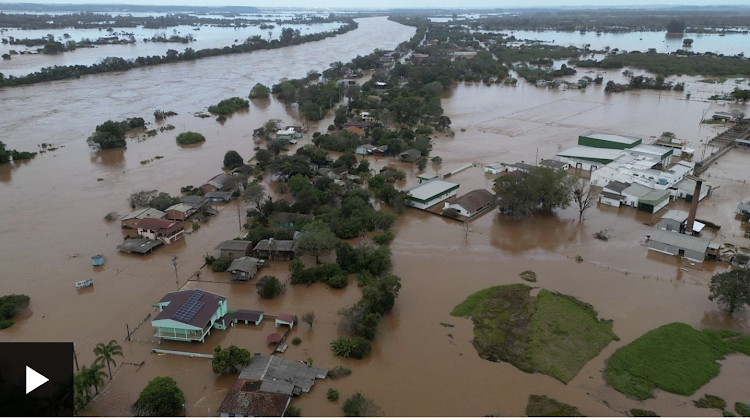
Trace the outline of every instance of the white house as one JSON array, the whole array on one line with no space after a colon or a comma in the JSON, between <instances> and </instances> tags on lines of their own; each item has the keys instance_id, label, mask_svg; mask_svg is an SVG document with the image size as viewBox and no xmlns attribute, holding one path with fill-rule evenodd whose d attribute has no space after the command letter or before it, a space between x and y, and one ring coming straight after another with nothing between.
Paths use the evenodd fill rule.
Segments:
<instances>
[{"instance_id":1,"label":"white house","mask_svg":"<svg viewBox=\"0 0 750 420\"><path fill-rule=\"evenodd\" d=\"M421 209L426 209L435 205L451 197L455 196L460 185L456 183L436 179L427 182L418 184L406 190L408 197L407 204L413 207Z\"/></svg>"},{"instance_id":2,"label":"white house","mask_svg":"<svg viewBox=\"0 0 750 420\"><path fill-rule=\"evenodd\" d=\"M500 162L496 162L485 166L484 171L487 173L493 174L497 174L506 170L504 165Z\"/></svg>"},{"instance_id":3,"label":"white house","mask_svg":"<svg viewBox=\"0 0 750 420\"><path fill-rule=\"evenodd\" d=\"M358 146L355 151L356 154L363 155L367 155L371 153L377 147L371 144L364 144L359 146Z\"/></svg>"},{"instance_id":4,"label":"white house","mask_svg":"<svg viewBox=\"0 0 750 420\"><path fill-rule=\"evenodd\" d=\"M446 201L444 205L444 210L449 209L455 209L461 215L467 217L473 216L493 206L495 202L495 196L490 192L485 189L477 189L454 199Z\"/></svg>"},{"instance_id":5,"label":"white house","mask_svg":"<svg viewBox=\"0 0 750 420\"><path fill-rule=\"evenodd\" d=\"M182 222L174 221L170 221L162 219L147 218L140 221L138 225L138 234L145 238L155 240L159 240L168 245L184 237L184 225Z\"/></svg>"},{"instance_id":6,"label":"white house","mask_svg":"<svg viewBox=\"0 0 750 420\"><path fill-rule=\"evenodd\" d=\"M289 128L285 129L277 130L275 138L278 140L285 140L289 141L294 139L296 135L296 131L293 128Z\"/></svg>"}]
</instances>

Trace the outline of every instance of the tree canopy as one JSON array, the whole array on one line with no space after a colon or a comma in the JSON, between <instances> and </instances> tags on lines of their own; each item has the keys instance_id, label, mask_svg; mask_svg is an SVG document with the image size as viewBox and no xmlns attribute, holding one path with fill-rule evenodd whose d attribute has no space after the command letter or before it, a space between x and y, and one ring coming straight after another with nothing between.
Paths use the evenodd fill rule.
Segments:
<instances>
[{"instance_id":1,"label":"tree canopy","mask_svg":"<svg viewBox=\"0 0 750 420\"><path fill-rule=\"evenodd\" d=\"M256 83L251 90L249 96L250 99L266 99L269 97L271 90L266 86L260 83Z\"/></svg>"},{"instance_id":2,"label":"tree canopy","mask_svg":"<svg viewBox=\"0 0 750 420\"><path fill-rule=\"evenodd\" d=\"M316 220L304 226L301 231L298 241L300 248L304 251L316 257L316 262L320 262L319 257L328 253L332 250L339 241L337 237L323 221Z\"/></svg>"},{"instance_id":3,"label":"tree canopy","mask_svg":"<svg viewBox=\"0 0 750 420\"><path fill-rule=\"evenodd\" d=\"M233 150L228 150L225 155L223 161L224 168L229 169L234 169L244 164L244 160L239 153Z\"/></svg>"},{"instance_id":4,"label":"tree canopy","mask_svg":"<svg viewBox=\"0 0 750 420\"><path fill-rule=\"evenodd\" d=\"M212 370L215 374L230 373L234 373L238 372L238 366L247 366L250 362L251 355L249 351L238 347L234 345L231 345L223 349L220 345L215 347L212 362Z\"/></svg>"},{"instance_id":5,"label":"tree canopy","mask_svg":"<svg viewBox=\"0 0 750 420\"><path fill-rule=\"evenodd\" d=\"M575 182L575 178L566 174L566 172L544 167L533 167L521 180L502 183L497 187L500 201L500 210L514 218L517 219L536 211L550 212L556 208L566 208L571 202L572 193Z\"/></svg>"},{"instance_id":6,"label":"tree canopy","mask_svg":"<svg viewBox=\"0 0 750 420\"><path fill-rule=\"evenodd\" d=\"M746 305L750 304L750 271L742 269L716 274L712 277L709 287L710 294L709 299L718 303L720 307L728 311L730 314L736 311L744 309Z\"/></svg>"},{"instance_id":7,"label":"tree canopy","mask_svg":"<svg viewBox=\"0 0 750 420\"><path fill-rule=\"evenodd\" d=\"M157 377L151 381L142 391L138 399L133 405L131 412L154 417L173 417L177 415L185 402L185 398L183 393L171 377Z\"/></svg>"}]
</instances>

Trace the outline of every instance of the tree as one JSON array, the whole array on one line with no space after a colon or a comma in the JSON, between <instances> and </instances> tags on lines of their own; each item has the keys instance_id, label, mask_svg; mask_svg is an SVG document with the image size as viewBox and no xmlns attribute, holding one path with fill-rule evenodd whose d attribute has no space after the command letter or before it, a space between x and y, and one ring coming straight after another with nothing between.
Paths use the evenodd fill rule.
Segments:
<instances>
[{"instance_id":1,"label":"tree","mask_svg":"<svg viewBox=\"0 0 750 420\"><path fill-rule=\"evenodd\" d=\"M238 366L246 366L250 364L251 358L250 352L248 350L240 348L234 345L222 349L220 345L215 347L212 362L212 370L215 374L230 373L234 373L238 372Z\"/></svg>"},{"instance_id":2,"label":"tree","mask_svg":"<svg viewBox=\"0 0 750 420\"><path fill-rule=\"evenodd\" d=\"M87 143L92 147L101 150L115 148L126 147L125 128L121 123L109 120L104 123L96 127L95 132L87 139Z\"/></svg>"},{"instance_id":3,"label":"tree","mask_svg":"<svg viewBox=\"0 0 750 420\"><path fill-rule=\"evenodd\" d=\"M94 349L94 353L97 357L95 360L96 363L102 363L106 362L109 373L109 378L112 378L110 363L116 366L116 363L113 356L119 356L123 357L122 348L120 345L118 345L116 340L111 340L108 344L98 343Z\"/></svg>"},{"instance_id":4,"label":"tree","mask_svg":"<svg viewBox=\"0 0 750 420\"><path fill-rule=\"evenodd\" d=\"M422 157L417 160L417 168L421 171L422 171L426 168L427 164L427 159L423 157Z\"/></svg>"},{"instance_id":5,"label":"tree","mask_svg":"<svg viewBox=\"0 0 750 420\"><path fill-rule=\"evenodd\" d=\"M267 99L271 92L270 88L260 83L256 83L251 90L249 96L250 99Z\"/></svg>"},{"instance_id":6,"label":"tree","mask_svg":"<svg viewBox=\"0 0 750 420\"><path fill-rule=\"evenodd\" d=\"M432 164L437 165L441 165L443 160L442 159L441 157L437 156L436 156L431 159Z\"/></svg>"},{"instance_id":7,"label":"tree","mask_svg":"<svg viewBox=\"0 0 750 420\"><path fill-rule=\"evenodd\" d=\"M683 33L685 29L685 23L680 21L672 19L667 25L666 28L668 33Z\"/></svg>"},{"instance_id":8,"label":"tree","mask_svg":"<svg viewBox=\"0 0 750 420\"><path fill-rule=\"evenodd\" d=\"M728 272L720 273L713 276L709 285L709 292L710 290L709 300L713 301L716 300L720 307L724 308L731 314L738 310L743 310L745 305L750 304L750 271L744 270L735 270Z\"/></svg>"},{"instance_id":9,"label":"tree","mask_svg":"<svg viewBox=\"0 0 750 420\"><path fill-rule=\"evenodd\" d=\"M206 138L202 134L195 132L190 131L186 131L177 135L176 140L179 144L186 145L194 144L204 142Z\"/></svg>"},{"instance_id":10,"label":"tree","mask_svg":"<svg viewBox=\"0 0 750 420\"><path fill-rule=\"evenodd\" d=\"M225 153L223 162L224 168L229 169L234 169L245 164L243 159L238 152L234 151L235 150L231 150Z\"/></svg>"},{"instance_id":11,"label":"tree","mask_svg":"<svg viewBox=\"0 0 750 420\"><path fill-rule=\"evenodd\" d=\"M316 264L320 263L319 257L328 253L332 250L339 241L336 236L324 222L317 220L304 226L301 231L298 241L300 249L316 257Z\"/></svg>"},{"instance_id":12,"label":"tree","mask_svg":"<svg viewBox=\"0 0 750 420\"><path fill-rule=\"evenodd\" d=\"M303 314L302 319L303 322L307 323L310 327L311 328L315 320L315 313L312 311L310 311Z\"/></svg>"},{"instance_id":13,"label":"tree","mask_svg":"<svg viewBox=\"0 0 750 420\"><path fill-rule=\"evenodd\" d=\"M346 400L342 406L342 409L346 417L372 417L381 416L382 414L380 407L374 403L374 401L365 397L361 392L357 392Z\"/></svg>"},{"instance_id":14,"label":"tree","mask_svg":"<svg viewBox=\"0 0 750 420\"><path fill-rule=\"evenodd\" d=\"M140 394L138 399L133 405L131 409L131 413L150 413L151 416L158 417L173 417L177 415L180 409L185 404L185 398L183 393L171 377L157 377L150 381Z\"/></svg>"},{"instance_id":15,"label":"tree","mask_svg":"<svg viewBox=\"0 0 750 420\"><path fill-rule=\"evenodd\" d=\"M686 47L691 47L694 41L694 40L690 38L687 38L683 39L683 46Z\"/></svg>"},{"instance_id":16,"label":"tree","mask_svg":"<svg viewBox=\"0 0 750 420\"><path fill-rule=\"evenodd\" d=\"M83 366L81 369L81 373L86 379L88 386L89 387L93 386L97 395L99 393L98 386L104 386L104 378L106 378L106 374L103 370L103 365L94 363L89 367Z\"/></svg>"},{"instance_id":17,"label":"tree","mask_svg":"<svg viewBox=\"0 0 750 420\"><path fill-rule=\"evenodd\" d=\"M260 209L266 196L265 188L262 184L255 182L247 186L243 194L243 199L246 203L250 203L254 204L257 210L261 210Z\"/></svg>"},{"instance_id":18,"label":"tree","mask_svg":"<svg viewBox=\"0 0 750 420\"><path fill-rule=\"evenodd\" d=\"M557 208L565 208L570 205L573 187L575 179L568 176L564 171L543 167L533 167L524 178L516 182L512 182L498 188L499 210L517 220L524 216L536 211L549 212Z\"/></svg>"},{"instance_id":19,"label":"tree","mask_svg":"<svg viewBox=\"0 0 750 420\"><path fill-rule=\"evenodd\" d=\"M289 179L288 184L289 189L292 194L297 194L303 191L308 191L311 189L311 185L309 179L305 176L301 174L295 174Z\"/></svg>"},{"instance_id":20,"label":"tree","mask_svg":"<svg viewBox=\"0 0 750 420\"><path fill-rule=\"evenodd\" d=\"M592 192L590 183L586 183L586 181L582 179L576 179L572 192L574 201L578 204L579 210L579 220L582 220L584 212L595 204L597 197Z\"/></svg>"},{"instance_id":21,"label":"tree","mask_svg":"<svg viewBox=\"0 0 750 420\"><path fill-rule=\"evenodd\" d=\"M279 295L283 291L284 287L279 281L276 277L270 276L265 276L256 283L257 292L260 297L264 299L271 299Z\"/></svg>"},{"instance_id":22,"label":"tree","mask_svg":"<svg viewBox=\"0 0 750 420\"><path fill-rule=\"evenodd\" d=\"M165 211L165 210L173 205L178 204L180 201L178 197L171 197L168 193L162 192L157 195L152 197L147 204L151 207L161 211Z\"/></svg>"}]
</instances>

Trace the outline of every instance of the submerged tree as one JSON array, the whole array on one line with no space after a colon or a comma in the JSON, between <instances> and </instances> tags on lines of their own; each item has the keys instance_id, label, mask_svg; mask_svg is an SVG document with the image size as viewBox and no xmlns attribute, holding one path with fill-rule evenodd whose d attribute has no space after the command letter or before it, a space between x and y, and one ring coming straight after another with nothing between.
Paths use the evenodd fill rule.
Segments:
<instances>
[{"instance_id":1,"label":"submerged tree","mask_svg":"<svg viewBox=\"0 0 750 420\"><path fill-rule=\"evenodd\" d=\"M339 240L326 224L321 221L316 220L304 226L301 231L298 241L300 248L316 258L316 263L320 263L319 257L328 253L335 247Z\"/></svg>"},{"instance_id":2,"label":"submerged tree","mask_svg":"<svg viewBox=\"0 0 750 420\"><path fill-rule=\"evenodd\" d=\"M251 358L250 353L248 350L240 348L234 345L231 345L223 349L220 345L215 347L212 362L212 370L215 374L230 373L236 373L238 370L238 366L247 366L250 362Z\"/></svg>"},{"instance_id":3,"label":"submerged tree","mask_svg":"<svg viewBox=\"0 0 750 420\"><path fill-rule=\"evenodd\" d=\"M157 376L142 390L137 401L132 406L131 411L134 415L137 413L147 413L151 416L158 417L172 417L176 415L185 403L185 398L183 393L171 377L159 377Z\"/></svg>"},{"instance_id":4,"label":"submerged tree","mask_svg":"<svg viewBox=\"0 0 750 420\"><path fill-rule=\"evenodd\" d=\"M726 310L731 314L738 310L744 309L745 305L750 304L750 271L742 269L716 274L712 278L709 286L710 294L708 299L712 301L716 300L720 307Z\"/></svg>"},{"instance_id":5,"label":"submerged tree","mask_svg":"<svg viewBox=\"0 0 750 420\"><path fill-rule=\"evenodd\" d=\"M582 179L578 179L574 184L572 193L574 201L578 204L579 212L579 220L583 220L583 215L585 211L596 203L596 195L592 193L591 184Z\"/></svg>"}]
</instances>

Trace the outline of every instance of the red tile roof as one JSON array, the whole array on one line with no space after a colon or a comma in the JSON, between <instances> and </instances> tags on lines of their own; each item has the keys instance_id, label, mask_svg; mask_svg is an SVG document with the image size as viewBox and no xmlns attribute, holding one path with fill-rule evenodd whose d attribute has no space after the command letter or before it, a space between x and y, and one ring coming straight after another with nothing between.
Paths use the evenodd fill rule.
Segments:
<instances>
[{"instance_id":1,"label":"red tile roof","mask_svg":"<svg viewBox=\"0 0 750 420\"><path fill-rule=\"evenodd\" d=\"M352 127L348 127L345 129L359 136L362 136L366 133L361 129L360 128L351 126Z\"/></svg>"},{"instance_id":2,"label":"red tile roof","mask_svg":"<svg viewBox=\"0 0 750 420\"><path fill-rule=\"evenodd\" d=\"M235 416L252 417L282 417L292 396L279 393L258 392L263 381L257 380L251 380L237 379L222 403L219 408L219 413L235 414Z\"/></svg>"},{"instance_id":3,"label":"red tile roof","mask_svg":"<svg viewBox=\"0 0 750 420\"><path fill-rule=\"evenodd\" d=\"M184 229L184 224L181 222L172 221L161 219L150 218L146 218L141 220L138 224L138 228L147 230L154 231L161 234L169 234Z\"/></svg>"}]
</instances>

